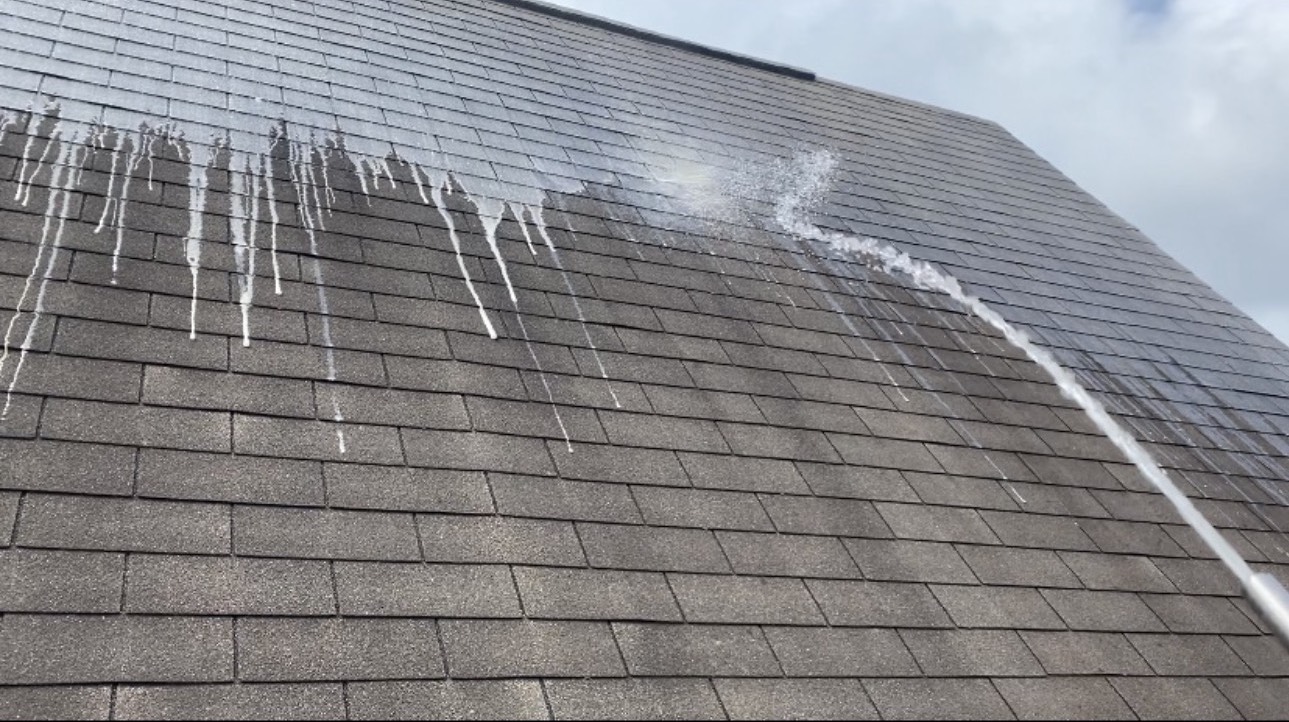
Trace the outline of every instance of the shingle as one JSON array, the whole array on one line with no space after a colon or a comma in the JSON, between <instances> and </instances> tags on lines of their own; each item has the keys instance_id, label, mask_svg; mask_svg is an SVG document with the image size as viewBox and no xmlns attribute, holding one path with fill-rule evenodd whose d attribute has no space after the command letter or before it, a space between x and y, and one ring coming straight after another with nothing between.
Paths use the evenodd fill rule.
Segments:
<instances>
[{"instance_id":1,"label":"shingle","mask_svg":"<svg viewBox=\"0 0 1289 722\"><path fill-rule=\"evenodd\" d=\"M375 562L336 562L334 574L340 615L351 616L468 617L518 617L520 612L519 600L508 570L503 566L414 564Z\"/></svg>"},{"instance_id":2,"label":"shingle","mask_svg":"<svg viewBox=\"0 0 1289 722\"><path fill-rule=\"evenodd\" d=\"M234 548L239 555L337 559L417 560L421 558L413 515L400 513L238 506L233 510Z\"/></svg>"},{"instance_id":3,"label":"shingle","mask_svg":"<svg viewBox=\"0 0 1289 722\"><path fill-rule=\"evenodd\" d=\"M684 720L725 719L725 714L710 683L701 679L633 678L620 680L549 680L545 686L555 719L664 719Z\"/></svg>"},{"instance_id":4,"label":"shingle","mask_svg":"<svg viewBox=\"0 0 1289 722\"><path fill-rule=\"evenodd\" d=\"M313 681L379 679L421 679L442 677L444 672L434 622L417 620L330 618L318 619L245 618L239 621L236 632L239 677L244 681Z\"/></svg>"},{"instance_id":5,"label":"shingle","mask_svg":"<svg viewBox=\"0 0 1289 722\"><path fill-rule=\"evenodd\" d=\"M111 700L111 686L69 686L0 687L0 707L8 718L15 719L109 720Z\"/></svg>"},{"instance_id":6,"label":"shingle","mask_svg":"<svg viewBox=\"0 0 1289 722\"><path fill-rule=\"evenodd\" d=\"M921 442L905 441L839 434L834 433L827 435L847 464L933 473L944 473L945 469L941 465Z\"/></svg>"},{"instance_id":7,"label":"shingle","mask_svg":"<svg viewBox=\"0 0 1289 722\"><path fill-rule=\"evenodd\" d=\"M1022 547L1095 551L1097 547L1083 530L1081 520L1033 514L990 511L986 510L979 513L1004 545Z\"/></svg>"},{"instance_id":8,"label":"shingle","mask_svg":"<svg viewBox=\"0 0 1289 722\"><path fill-rule=\"evenodd\" d=\"M781 676L781 670L761 630L756 627L721 625L687 625L614 623L614 633L630 674L634 676L709 676L750 677Z\"/></svg>"},{"instance_id":9,"label":"shingle","mask_svg":"<svg viewBox=\"0 0 1289 722\"><path fill-rule=\"evenodd\" d=\"M315 412L312 389L308 381L159 366L148 366L143 377L143 402L150 405L219 410L231 410L272 415L312 418Z\"/></svg>"},{"instance_id":10,"label":"shingle","mask_svg":"<svg viewBox=\"0 0 1289 722\"><path fill-rule=\"evenodd\" d=\"M230 421L228 412L200 411L60 399L48 399L42 418L42 435L47 438L120 444L228 452L230 448Z\"/></svg>"},{"instance_id":11,"label":"shingle","mask_svg":"<svg viewBox=\"0 0 1289 722\"><path fill-rule=\"evenodd\" d=\"M17 541L25 546L79 549L218 554L230 552L230 525L227 505L92 497L58 496L31 493L25 500L22 517L17 533Z\"/></svg>"},{"instance_id":12,"label":"shingle","mask_svg":"<svg viewBox=\"0 0 1289 722\"><path fill-rule=\"evenodd\" d=\"M770 519L755 495L751 493L639 486L632 489L632 495L638 503L646 524L655 525L693 527L712 529L741 529L759 531L769 531L773 529Z\"/></svg>"},{"instance_id":13,"label":"shingle","mask_svg":"<svg viewBox=\"0 0 1289 722\"><path fill-rule=\"evenodd\" d=\"M571 479L590 480L675 486L689 486L689 480L679 462L675 452L619 446L605 446L586 444L579 444L575 453L569 455L561 443L551 442L551 456L554 460L560 476Z\"/></svg>"},{"instance_id":14,"label":"shingle","mask_svg":"<svg viewBox=\"0 0 1289 722\"><path fill-rule=\"evenodd\" d=\"M0 628L0 677L12 684L54 684L112 682L204 682L231 681L233 673L233 629L231 620L172 617L24 615L8 614Z\"/></svg>"},{"instance_id":15,"label":"shingle","mask_svg":"<svg viewBox=\"0 0 1289 722\"><path fill-rule=\"evenodd\" d=\"M0 550L0 608L6 612L81 613L105 613L120 611L124 563L124 555L108 553L48 551L20 549Z\"/></svg>"},{"instance_id":16,"label":"shingle","mask_svg":"<svg viewBox=\"0 0 1289 722\"><path fill-rule=\"evenodd\" d=\"M1258 676L1289 676L1289 649L1273 635L1261 636L1229 636L1224 638L1227 643Z\"/></svg>"},{"instance_id":17,"label":"shingle","mask_svg":"<svg viewBox=\"0 0 1289 722\"><path fill-rule=\"evenodd\" d=\"M555 468L551 461L552 455L567 454L561 441L555 454L547 454L545 443L538 439L471 432L431 431L404 428L401 432L408 464L421 467L491 471L552 476ZM585 451L586 445L578 445Z\"/></svg>"},{"instance_id":18,"label":"shingle","mask_svg":"<svg viewBox=\"0 0 1289 722\"><path fill-rule=\"evenodd\" d=\"M440 681L357 682L348 684L348 698L351 718L367 720L474 719L507 719L524 720L547 719L548 715L540 682L536 680L444 680Z\"/></svg>"},{"instance_id":19,"label":"shingle","mask_svg":"<svg viewBox=\"0 0 1289 722\"><path fill-rule=\"evenodd\" d=\"M1154 566L1162 572L1179 591L1188 594L1216 594L1232 596L1241 594L1238 580L1226 570L1225 566L1218 560L1194 559L1156 558L1151 560Z\"/></svg>"},{"instance_id":20,"label":"shingle","mask_svg":"<svg viewBox=\"0 0 1289 722\"><path fill-rule=\"evenodd\" d=\"M801 580L681 574L669 574L668 580L687 621L694 623L757 624L823 624L823 617Z\"/></svg>"},{"instance_id":21,"label":"shingle","mask_svg":"<svg viewBox=\"0 0 1289 722\"><path fill-rule=\"evenodd\" d=\"M1054 675L1150 675L1150 668L1123 634L1076 632L1050 632L1022 631L1021 635L1027 645L1038 658L1047 672Z\"/></svg>"},{"instance_id":22,"label":"shingle","mask_svg":"<svg viewBox=\"0 0 1289 722\"><path fill-rule=\"evenodd\" d=\"M926 444L935 459L943 468L945 474L1016 481L1034 480L1034 476L1024 465L1016 454L1004 451L977 449L972 447L960 447ZM938 473L937 469L931 472Z\"/></svg>"},{"instance_id":23,"label":"shingle","mask_svg":"<svg viewBox=\"0 0 1289 722\"><path fill-rule=\"evenodd\" d=\"M404 460L398 431L392 427L372 426L327 421L307 420L245 415L240 413L233 416L232 448L239 454L287 458L396 464L401 464Z\"/></svg>"},{"instance_id":24,"label":"shingle","mask_svg":"<svg viewBox=\"0 0 1289 722\"><path fill-rule=\"evenodd\" d=\"M839 404L809 401L792 398L776 398L765 396L755 396L755 405L761 410L754 422L765 420L774 425L809 430L836 431L865 435L871 433L851 407ZM753 393L763 394L772 392L766 389L755 389Z\"/></svg>"},{"instance_id":25,"label":"shingle","mask_svg":"<svg viewBox=\"0 0 1289 722\"><path fill-rule=\"evenodd\" d=\"M913 502L919 499L905 480L901 472L891 469L881 469L863 466L835 465L797 462L795 466L814 494L818 496Z\"/></svg>"},{"instance_id":26,"label":"shingle","mask_svg":"<svg viewBox=\"0 0 1289 722\"><path fill-rule=\"evenodd\" d=\"M875 580L930 582L975 584L976 578L952 545L933 542L902 540L862 540L846 539L845 544L866 578Z\"/></svg>"},{"instance_id":27,"label":"shingle","mask_svg":"<svg viewBox=\"0 0 1289 722\"><path fill-rule=\"evenodd\" d=\"M944 718L994 720L1015 718L1005 702L988 680L970 679L881 679L864 681L864 686L883 719L899 719L920 720Z\"/></svg>"},{"instance_id":28,"label":"shingle","mask_svg":"<svg viewBox=\"0 0 1289 722\"><path fill-rule=\"evenodd\" d=\"M850 499L824 499L812 497L782 496L767 496L762 496L762 501L777 529L783 532L870 538L890 538L890 532L870 502Z\"/></svg>"},{"instance_id":29,"label":"shingle","mask_svg":"<svg viewBox=\"0 0 1289 722\"><path fill-rule=\"evenodd\" d=\"M555 439L563 439L565 433L574 442L606 443L606 437L594 411L576 407L563 406L559 410L559 419L550 404L535 401L525 402L475 397L465 399L469 412L468 423L463 415L461 425L445 426L441 428L472 428L478 431ZM408 423L404 420L392 421L404 426L426 426L425 422L416 424Z\"/></svg>"},{"instance_id":30,"label":"shingle","mask_svg":"<svg viewBox=\"0 0 1289 722\"><path fill-rule=\"evenodd\" d=\"M1141 523L1090 519L1081 522L1082 528L1103 552L1121 553L1173 557L1186 556L1185 552L1158 525Z\"/></svg>"},{"instance_id":31,"label":"shingle","mask_svg":"<svg viewBox=\"0 0 1289 722\"><path fill-rule=\"evenodd\" d=\"M681 613L665 577L661 573L605 570L559 569L536 567L514 567L514 574L526 615L534 618L663 621L681 621Z\"/></svg>"},{"instance_id":32,"label":"shingle","mask_svg":"<svg viewBox=\"0 0 1289 722\"><path fill-rule=\"evenodd\" d=\"M1020 506L1026 511L1034 513L1103 518L1110 516L1101 502L1085 489L1045 484L1015 483L1007 482L1006 487L1021 502Z\"/></svg>"},{"instance_id":33,"label":"shingle","mask_svg":"<svg viewBox=\"0 0 1289 722\"><path fill-rule=\"evenodd\" d=\"M680 453L679 459L696 487L706 488L793 494L807 494L809 490L791 462L780 460L749 458L738 456Z\"/></svg>"},{"instance_id":34,"label":"shingle","mask_svg":"<svg viewBox=\"0 0 1289 722\"><path fill-rule=\"evenodd\" d=\"M16 492L0 492L0 542L3 542L3 547L11 544L16 523L21 494Z\"/></svg>"},{"instance_id":35,"label":"shingle","mask_svg":"<svg viewBox=\"0 0 1289 722\"><path fill-rule=\"evenodd\" d=\"M905 477L923 503L937 505L1014 510L1018 508L1017 501L1005 491L999 481L992 479L980 479L969 477L925 474L914 472L907 472Z\"/></svg>"},{"instance_id":36,"label":"shingle","mask_svg":"<svg viewBox=\"0 0 1289 722\"><path fill-rule=\"evenodd\" d=\"M594 567L647 570L721 573L729 571L729 566L712 532L692 529L644 528L614 525L588 524L578 522L577 529L590 565Z\"/></svg>"},{"instance_id":37,"label":"shingle","mask_svg":"<svg viewBox=\"0 0 1289 722\"><path fill-rule=\"evenodd\" d=\"M1165 631L1164 625L1139 596L1129 593L1074 590L1042 590L1043 595L1071 629L1093 631Z\"/></svg>"},{"instance_id":38,"label":"shingle","mask_svg":"<svg viewBox=\"0 0 1289 722\"><path fill-rule=\"evenodd\" d=\"M418 515L417 522L426 561L462 563L521 563L560 566L584 566L585 558L572 524L568 522L492 517L468 517L444 515Z\"/></svg>"},{"instance_id":39,"label":"shingle","mask_svg":"<svg viewBox=\"0 0 1289 722\"><path fill-rule=\"evenodd\" d=\"M997 543L997 539L974 509L965 509L882 502L878 502L875 507L897 538L987 544Z\"/></svg>"},{"instance_id":40,"label":"shingle","mask_svg":"<svg viewBox=\"0 0 1289 722\"><path fill-rule=\"evenodd\" d=\"M860 576L859 569L839 540L801 535L767 534L717 531L716 536L735 573L742 574L799 577L856 578Z\"/></svg>"},{"instance_id":41,"label":"shingle","mask_svg":"<svg viewBox=\"0 0 1289 722\"><path fill-rule=\"evenodd\" d=\"M226 369L228 365L228 347L226 338L204 334L190 340L187 333L159 328L103 322L73 318L66 318L59 321L59 333L55 343L55 353L209 369Z\"/></svg>"},{"instance_id":42,"label":"shingle","mask_svg":"<svg viewBox=\"0 0 1289 722\"><path fill-rule=\"evenodd\" d=\"M1172 592L1176 589L1151 561L1146 557L1092 553L1062 552L1059 556L1089 589L1147 592Z\"/></svg>"},{"instance_id":43,"label":"shingle","mask_svg":"<svg viewBox=\"0 0 1289 722\"><path fill-rule=\"evenodd\" d=\"M615 677L625 675L609 624L600 622L589 622L482 620L474 621L448 620L440 623L443 644L450 674L455 678L481 678L539 676L560 677Z\"/></svg>"},{"instance_id":44,"label":"shingle","mask_svg":"<svg viewBox=\"0 0 1289 722\"><path fill-rule=\"evenodd\" d=\"M738 720L819 718L824 719L878 719L878 714L859 680L821 679L718 679L714 682L722 704L732 720Z\"/></svg>"},{"instance_id":45,"label":"shingle","mask_svg":"<svg viewBox=\"0 0 1289 722\"><path fill-rule=\"evenodd\" d=\"M641 523L640 514L627 487L619 484L569 481L536 477L526 477L492 474L489 481L500 513L509 515L561 519L626 523Z\"/></svg>"},{"instance_id":46,"label":"shingle","mask_svg":"<svg viewBox=\"0 0 1289 722\"><path fill-rule=\"evenodd\" d=\"M829 623L835 626L877 626L942 628L953 626L947 614L925 585L915 584L862 581L839 581L807 580L807 586L822 609Z\"/></svg>"},{"instance_id":47,"label":"shingle","mask_svg":"<svg viewBox=\"0 0 1289 722\"><path fill-rule=\"evenodd\" d=\"M952 676L1042 676L1043 669L1014 630L949 630L907 629L899 633L917 661L919 667L926 675L935 677Z\"/></svg>"},{"instance_id":48,"label":"shingle","mask_svg":"<svg viewBox=\"0 0 1289 722\"><path fill-rule=\"evenodd\" d=\"M1025 588L946 585L932 585L931 590L947 611L956 625L961 628L1054 629L1064 629L1065 625L1037 591Z\"/></svg>"},{"instance_id":49,"label":"shingle","mask_svg":"<svg viewBox=\"0 0 1289 722\"><path fill-rule=\"evenodd\" d=\"M1157 673L1163 676L1222 676L1250 674L1250 669L1220 637L1214 636L1159 634L1128 634L1129 640Z\"/></svg>"},{"instance_id":50,"label":"shingle","mask_svg":"<svg viewBox=\"0 0 1289 722\"><path fill-rule=\"evenodd\" d=\"M405 511L488 514L494 511L487 481L481 472L458 471L354 464L327 463L322 466L326 481L327 498L332 506L347 508Z\"/></svg>"},{"instance_id":51,"label":"shingle","mask_svg":"<svg viewBox=\"0 0 1289 722\"><path fill-rule=\"evenodd\" d=\"M329 568L324 562L252 559L246 558L136 555L131 558L126 579L125 611L133 613L200 615L330 615L336 610Z\"/></svg>"},{"instance_id":52,"label":"shingle","mask_svg":"<svg viewBox=\"0 0 1289 722\"><path fill-rule=\"evenodd\" d=\"M1245 719L1272 720L1281 718L1285 715L1284 706L1285 701L1289 696L1289 680L1281 679L1224 679L1215 681L1217 688L1239 711Z\"/></svg>"},{"instance_id":53,"label":"shingle","mask_svg":"<svg viewBox=\"0 0 1289 722\"><path fill-rule=\"evenodd\" d=\"M1053 551L997 547L958 545L957 550L980 581L985 584L1000 585L1047 587L1081 587L1080 581Z\"/></svg>"},{"instance_id":54,"label":"shingle","mask_svg":"<svg viewBox=\"0 0 1289 722\"><path fill-rule=\"evenodd\" d=\"M457 395L339 384L323 384L316 381L315 389L317 408L325 408L335 400L345 412L346 419L352 422L400 426L416 428L465 430L471 427L462 398Z\"/></svg>"},{"instance_id":55,"label":"shingle","mask_svg":"<svg viewBox=\"0 0 1289 722\"><path fill-rule=\"evenodd\" d=\"M652 410L660 414L717 420L758 423L766 420L750 395L700 389L650 385L643 387Z\"/></svg>"},{"instance_id":56,"label":"shingle","mask_svg":"<svg viewBox=\"0 0 1289 722\"><path fill-rule=\"evenodd\" d=\"M138 479L139 496L189 500L224 501L309 506L321 506L323 502L323 482L320 464L313 462L153 449L144 449L139 452Z\"/></svg>"},{"instance_id":57,"label":"shingle","mask_svg":"<svg viewBox=\"0 0 1289 722\"><path fill-rule=\"evenodd\" d=\"M619 412L599 412L600 420L612 444L650 448L717 453L730 451L724 439L712 421L660 417L648 415Z\"/></svg>"},{"instance_id":58,"label":"shingle","mask_svg":"<svg viewBox=\"0 0 1289 722\"><path fill-rule=\"evenodd\" d=\"M1042 679L996 679L994 684L1019 719L1123 719L1132 717L1132 712L1106 680L1087 678L1046 678Z\"/></svg>"},{"instance_id":59,"label":"shingle","mask_svg":"<svg viewBox=\"0 0 1289 722\"><path fill-rule=\"evenodd\" d=\"M1133 678L1111 679L1111 683L1132 709L1142 719L1174 720L1189 719L1204 720L1227 719L1240 719L1241 715L1209 680L1188 678L1162 678Z\"/></svg>"},{"instance_id":60,"label":"shingle","mask_svg":"<svg viewBox=\"0 0 1289 722\"><path fill-rule=\"evenodd\" d=\"M0 440L0 466L7 470L0 484L3 488L117 495L129 495L133 487L135 450L119 447L49 441Z\"/></svg>"},{"instance_id":61,"label":"shingle","mask_svg":"<svg viewBox=\"0 0 1289 722\"><path fill-rule=\"evenodd\" d=\"M886 629L803 628L799 627L766 627L765 634L786 675L790 677L898 677L917 676L920 672L909 651L894 630Z\"/></svg>"},{"instance_id":62,"label":"shingle","mask_svg":"<svg viewBox=\"0 0 1289 722\"><path fill-rule=\"evenodd\" d=\"M34 353L28 355L22 375L14 386L14 392L36 395L51 395L82 399L131 403L138 403L142 368L139 364Z\"/></svg>"},{"instance_id":63,"label":"shingle","mask_svg":"<svg viewBox=\"0 0 1289 722\"><path fill-rule=\"evenodd\" d=\"M116 719L226 719L231 720L304 719L327 720L344 716L345 706L341 684L237 684L231 685L144 686L122 686L117 693L115 703Z\"/></svg>"},{"instance_id":64,"label":"shingle","mask_svg":"<svg viewBox=\"0 0 1289 722\"><path fill-rule=\"evenodd\" d=\"M1203 597L1172 594L1146 594L1141 597L1164 623L1168 630L1180 634L1257 634L1258 630L1239 608L1228 599L1217 597Z\"/></svg>"}]
</instances>

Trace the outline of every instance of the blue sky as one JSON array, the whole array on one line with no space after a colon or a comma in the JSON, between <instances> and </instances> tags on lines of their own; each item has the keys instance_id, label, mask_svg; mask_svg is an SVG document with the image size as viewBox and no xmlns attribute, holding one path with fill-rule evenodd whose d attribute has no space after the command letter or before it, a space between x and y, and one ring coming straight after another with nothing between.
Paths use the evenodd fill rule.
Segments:
<instances>
[{"instance_id":1,"label":"blue sky","mask_svg":"<svg viewBox=\"0 0 1289 722\"><path fill-rule=\"evenodd\" d=\"M558 4L701 43L810 69L824 77L997 120L1281 338L1289 341L1289 214L1282 212L1289 189L1289 2L1260 0L796 0L555 0Z\"/></svg>"}]
</instances>

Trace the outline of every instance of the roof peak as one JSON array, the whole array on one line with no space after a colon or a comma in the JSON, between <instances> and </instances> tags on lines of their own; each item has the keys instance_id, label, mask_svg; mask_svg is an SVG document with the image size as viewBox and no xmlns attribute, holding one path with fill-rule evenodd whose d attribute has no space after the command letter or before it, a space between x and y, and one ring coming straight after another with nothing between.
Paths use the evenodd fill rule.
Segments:
<instances>
[{"instance_id":1,"label":"roof peak","mask_svg":"<svg viewBox=\"0 0 1289 722\"><path fill-rule=\"evenodd\" d=\"M609 30L646 41L693 52L702 55L803 80L813 81L817 79L813 71L725 50L645 29L606 18L537 0L494 0L502 4L524 9L590 26Z\"/></svg>"}]
</instances>

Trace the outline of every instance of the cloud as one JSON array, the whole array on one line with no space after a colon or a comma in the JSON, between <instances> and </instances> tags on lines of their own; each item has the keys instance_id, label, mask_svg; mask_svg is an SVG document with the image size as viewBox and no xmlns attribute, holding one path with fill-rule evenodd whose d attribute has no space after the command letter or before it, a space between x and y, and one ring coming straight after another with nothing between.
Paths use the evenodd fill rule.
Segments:
<instances>
[{"instance_id":1,"label":"cloud","mask_svg":"<svg viewBox=\"0 0 1289 722\"><path fill-rule=\"evenodd\" d=\"M808 68L826 78L995 119L1283 340L1289 339L1289 212L1289 129L1289 3L1272 0L1045 0L1041 3L995 0L903 0L896 2L841 0L709 0L705 1L561 0L561 4L709 45Z\"/></svg>"}]
</instances>

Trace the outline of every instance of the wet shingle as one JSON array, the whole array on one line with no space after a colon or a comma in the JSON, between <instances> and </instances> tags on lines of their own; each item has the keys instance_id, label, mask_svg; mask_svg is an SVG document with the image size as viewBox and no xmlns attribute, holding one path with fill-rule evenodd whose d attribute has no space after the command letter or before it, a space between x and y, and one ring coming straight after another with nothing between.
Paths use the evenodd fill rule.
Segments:
<instances>
[{"instance_id":1,"label":"wet shingle","mask_svg":"<svg viewBox=\"0 0 1289 722\"><path fill-rule=\"evenodd\" d=\"M538 680L444 680L440 681L390 681L356 682L349 685L348 699L351 718L372 720L441 718L446 719L549 719L540 684Z\"/></svg>"},{"instance_id":2,"label":"wet shingle","mask_svg":"<svg viewBox=\"0 0 1289 722\"><path fill-rule=\"evenodd\" d=\"M142 8L10 2L0 49L0 304L15 321L0 366L16 392L0 429L0 707L16 716L235 717L1086 717L1273 715L1287 656L1210 551L1044 371L966 308L848 252L776 232L777 205L801 179L791 149L824 143L838 163L808 218L936 264L1071 368L1257 569L1282 576L1288 351L1161 250L995 124L521 0L393 5L210 6L158 0ZM50 160L82 163L61 225ZM60 106L22 112L37 88ZM240 300L253 261L255 293Z\"/></svg>"},{"instance_id":3,"label":"wet shingle","mask_svg":"<svg viewBox=\"0 0 1289 722\"><path fill-rule=\"evenodd\" d=\"M0 676L14 684L59 684L121 681L142 682L206 682L231 681L233 676L233 629L231 619L151 616L81 616L8 614L0 631Z\"/></svg>"},{"instance_id":4,"label":"wet shingle","mask_svg":"<svg viewBox=\"0 0 1289 722\"><path fill-rule=\"evenodd\" d=\"M883 719L906 719L913 720L947 718L970 719L1016 719L1007 704L988 680L970 679L879 679L864 681L864 686Z\"/></svg>"},{"instance_id":5,"label":"wet shingle","mask_svg":"<svg viewBox=\"0 0 1289 722\"><path fill-rule=\"evenodd\" d=\"M344 715L345 705L341 685L332 684L262 684L163 686L123 686L117 692L115 704L116 717L121 719L194 718L199 717L238 720L273 719L333 719Z\"/></svg>"},{"instance_id":6,"label":"wet shingle","mask_svg":"<svg viewBox=\"0 0 1289 722\"><path fill-rule=\"evenodd\" d=\"M330 618L326 619L293 619L264 617L240 619L236 630L239 679L247 681L317 681L373 679L421 679L443 677L444 670L434 622L421 620Z\"/></svg>"},{"instance_id":7,"label":"wet shingle","mask_svg":"<svg viewBox=\"0 0 1289 722\"><path fill-rule=\"evenodd\" d=\"M544 684L555 719L603 719L625 717L645 719L701 720L726 718L714 690L705 679L634 678L621 680L551 680Z\"/></svg>"},{"instance_id":8,"label":"wet shingle","mask_svg":"<svg viewBox=\"0 0 1289 722\"><path fill-rule=\"evenodd\" d=\"M622 662L608 623L592 622L449 620L441 623L442 640L450 674L455 678L482 678L539 676L560 677L624 677Z\"/></svg>"}]
</instances>

